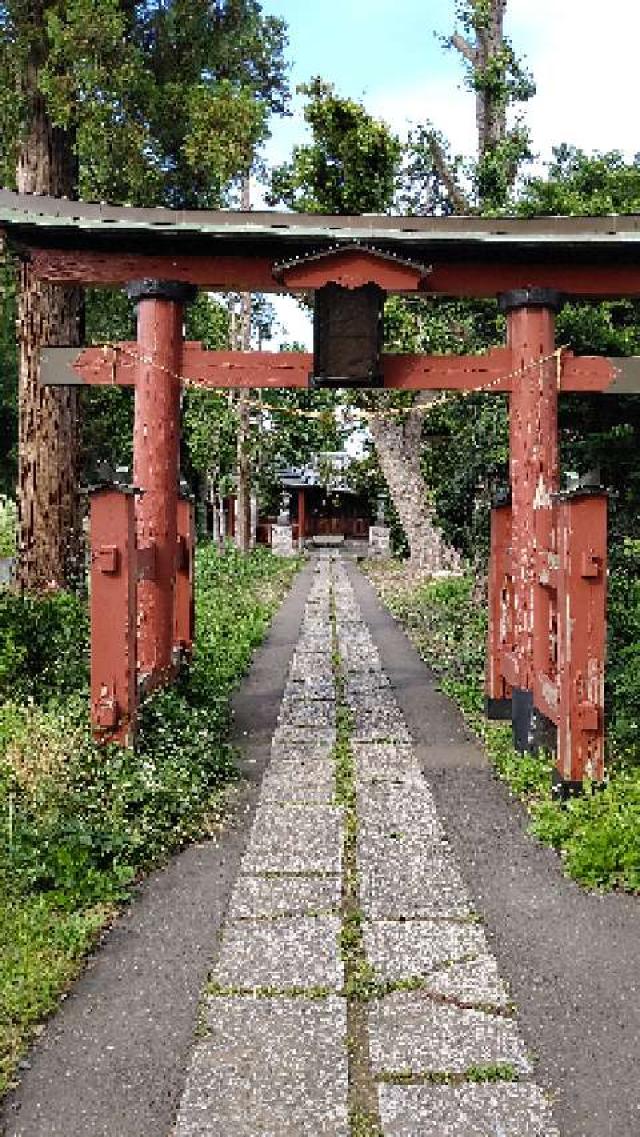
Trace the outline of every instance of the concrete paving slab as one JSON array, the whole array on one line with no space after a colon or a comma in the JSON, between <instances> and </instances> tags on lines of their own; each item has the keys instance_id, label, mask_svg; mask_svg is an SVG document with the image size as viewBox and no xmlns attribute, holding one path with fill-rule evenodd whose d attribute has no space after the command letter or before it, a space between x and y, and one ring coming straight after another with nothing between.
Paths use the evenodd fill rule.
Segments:
<instances>
[{"instance_id":1,"label":"concrete paving slab","mask_svg":"<svg viewBox=\"0 0 640 1137\"><path fill-rule=\"evenodd\" d=\"M357 786L357 799L358 817L362 828L382 836L386 834L404 833L409 840L414 833L418 837L424 832L431 837L436 836L442 839L443 831L436 812L435 803L425 781L416 776L409 786L390 782L364 785L360 782Z\"/></svg>"},{"instance_id":2,"label":"concrete paving slab","mask_svg":"<svg viewBox=\"0 0 640 1137\"><path fill-rule=\"evenodd\" d=\"M333 669L329 651L322 655L294 654L289 673L290 681L296 681L305 682L319 676L327 682L333 680Z\"/></svg>"},{"instance_id":3,"label":"concrete paving slab","mask_svg":"<svg viewBox=\"0 0 640 1137\"><path fill-rule=\"evenodd\" d=\"M360 889L361 905L367 918L426 918L435 917L462 918L472 914L472 908L458 871L449 859L435 859L434 847L422 848L422 856L413 846L411 858L407 854L409 850L398 843L373 841L364 846L359 841Z\"/></svg>"},{"instance_id":4,"label":"concrete paving slab","mask_svg":"<svg viewBox=\"0 0 640 1137\"><path fill-rule=\"evenodd\" d=\"M336 711L335 701L323 700L299 699L290 699L284 696L279 715L279 724L294 728L315 731L319 728L327 727L331 728L335 727Z\"/></svg>"},{"instance_id":5,"label":"concrete paving slab","mask_svg":"<svg viewBox=\"0 0 640 1137\"><path fill-rule=\"evenodd\" d=\"M223 986L250 989L258 987L270 987L282 989L328 987L338 991L344 984L343 964L339 957L338 938L342 922L335 916L317 917L288 917L276 920L244 920L226 925L218 959L212 971L212 979Z\"/></svg>"},{"instance_id":6,"label":"concrete paving slab","mask_svg":"<svg viewBox=\"0 0 640 1137\"><path fill-rule=\"evenodd\" d=\"M384 1137L559 1137L559 1132L553 1122L550 1108L540 1089L533 1085L499 1082L501 1083L455 1086L406 1086L380 1085L379 1092L380 1111Z\"/></svg>"},{"instance_id":7,"label":"concrete paving slab","mask_svg":"<svg viewBox=\"0 0 640 1137\"><path fill-rule=\"evenodd\" d=\"M359 782L402 781L423 781L423 775L416 761L411 745L407 743L360 742L352 740L351 747L356 766L356 777Z\"/></svg>"},{"instance_id":8,"label":"concrete paving slab","mask_svg":"<svg viewBox=\"0 0 640 1137\"><path fill-rule=\"evenodd\" d=\"M353 739L358 742L367 741L386 740L410 744L411 736L400 713L396 708L378 707L359 708L351 706L354 721L353 730Z\"/></svg>"},{"instance_id":9,"label":"concrete paving slab","mask_svg":"<svg viewBox=\"0 0 640 1137\"><path fill-rule=\"evenodd\" d=\"M294 803L318 803L331 804L335 790L335 774L333 762L327 760L297 763L292 761L286 762L275 762L267 772L263 780L261 792L261 801L265 803L270 801Z\"/></svg>"},{"instance_id":10,"label":"concrete paving slab","mask_svg":"<svg viewBox=\"0 0 640 1137\"><path fill-rule=\"evenodd\" d=\"M208 1011L210 1036L197 1047L177 1120L176 1137L348 1137L347 1098L346 1011L344 1001L336 997L322 1000L290 999L256 999L239 997L211 999Z\"/></svg>"},{"instance_id":11,"label":"concrete paving slab","mask_svg":"<svg viewBox=\"0 0 640 1137\"><path fill-rule=\"evenodd\" d=\"M333 807L323 806L285 806L271 802L260 805L242 864L242 873L250 875L267 872L292 872L315 871L334 873L341 872L342 842L341 811Z\"/></svg>"},{"instance_id":12,"label":"concrete paving slab","mask_svg":"<svg viewBox=\"0 0 640 1137\"><path fill-rule=\"evenodd\" d=\"M443 1073L462 1074L471 1068L510 1065L518 1074L530 1074L531 1067L515 1024L512 1020L478 1011L439 1004L420 991L406 992L399 990L373 1003L369 1011L369 1034L372 1069L374 1074L408 1072L419 1074Z\"/></svg>"},{"instance_id":13,"label":"concrete paving slab","mask_svg":"<svg viewBox=\"0 0 640 1137\"><path fill-rule=\"evenodd\" d=\"M271 758L269 767L270 771L280 764L284 765L293 762L301 767L305 764L313 764L330 760L334 747L334 743L326 740L305 742L303 738L297 741L288 740L282 741L274 741L271 748Z\"/></svg>"},{"instance_id":14,"label":"concrete paving slab","mask_svg":"<svg viewBox=\"0 0 640 1137\"><path fill-rule=\"evenodd\" d=\"M377 813L371 821L365 816L359 825L358 848L362 858L375 864L386 861L389 856L397 863L399 855L405 864L405 874L417 874L419 865L424 863L438 866L447 861L453 873L457 873L450 849L444 838L437 818L391 818L387 823Z\"/></svg>"},{"instance_id":15,"label":"concrete paving slab","mask_svg":"<svg viewBox=\"0 0 640 1137\"><path fill-rule=\"evenodd\" d=\"M508 990L498 972L498 966L494 957L487 953L473 960L455 963L450 967L434 973L428 977L427 984L428 989L463 1004L475 1005L486 1008L506 1009L511 1002Z\"/></svg>"},{"instance_id":16,"label":"concrete paving slab","mask_svg":"<svg viewBox=\"0 0 640 1137\"><path fill-rule=\"evenodd\" d=\"M434 970L469 957L487 954L487 946L483 928L475 923L458 923L439 920L419 921L365 921L363 928L366 955L368 961L384 980L396 981L413 977L430 975L431 979L435 980Z\"/></svg>"},{"instance_id":17,"label":"concrete paving slab","mask_svg":"<svg viewBox=\"0 0 640 1137\"><path fill-rule=\"evenodd\" d=\"M339 876L327 877L240 877L232 893L228 915L231 920L251 918L273 918L283 916L310 915L338 911L341 900L341 881Z\"/></svg>"},{"instance_id":18,"label":"concrete paving slab","mask_svg":"<svg viewBox=\"0 0 640 1137\"><path fill-rule=\"evenodd\" d=\"M304 679L290 679L285 689L285 698L297 698L326 700L335 700L335 682L333 676L321 675L314 675Z\"/></svg>"},{"instance_id":19,"label":"concrete paving slab","mask_svg":"<svg viewBox=\"0 0 640 1137\"><path fill-rule=\"evenodd\" d=\"M276 749L282 745L294 745L310 747L323 745L331 747L335 745L336 733L334 727L324 726L300 726L284 724L279 724L274 732L272 749Z\"/></svg>"},{"instance_id":20,"label":"concrete paving slab","mask_svg":"<svg viewBox=\"0 0 640 1137\"><path fill-rule=\"evenodd\" d=\"M391 691L390 682L386 675L382 672L378 675L370 672L350 675L346 681L345 692L347 699L350 700L358 695L365 694L371 694L382 691Z\"/></svg>"}]
</instances>

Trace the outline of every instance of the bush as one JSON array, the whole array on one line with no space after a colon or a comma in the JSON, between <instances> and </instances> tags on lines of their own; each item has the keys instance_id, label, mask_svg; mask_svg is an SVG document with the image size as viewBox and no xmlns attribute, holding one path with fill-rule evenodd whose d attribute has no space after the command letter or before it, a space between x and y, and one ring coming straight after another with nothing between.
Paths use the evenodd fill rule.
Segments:
<instances>
[{"instance_id":1,"label":"bush","mask_svg":"<svg viewBox=\"0 0 640 1137\"><path fill-rule=\"evenodd\" d=\"M6 589L0 589L0 699L45 701L80 691L85 692L88 687L88 619L86 603L75 596L67 593L57 593L50 596L36 597L18 595Z\"/></svg>"},{"instance_id":2,"label":"bush","mask_svg":"<svg viewBox=\"0 0 640 1137\"><path fill-rule=\"evenodd\" d=\"M222 554L207 546L196 557L197 628L194 660L175 686L152 694L141 709L136 750L97 746L91 736L87 711L87 613L84 603L66 594L36 599L0 593L0 771L0 1093L23 1049L34 1021L51 1010L118 901L126 897L132 881L190 839L208 834L220 820L224 785L236 776L232 753L227 741L230 693L243 674L298 563L280 560L263 549L246 558L231 549Z\"/></svg>"},{"instance_id":3,"label":"bush","mask_svg":"<svg viewBox=\"0 0 640 1137\"><path fill-rule=\"evenodd\" d=\"M17 665L5 670L4 685L13 695L0 712L0 786L12 800L12 832L0 831L0 863L19 889L54 892L63 907L113 898L138 874L189 838L206 831L220 785L233 777L233 758L225 739L229 717L229 696L263 636L290 566L262 550L247 558L230 549L223 555L207 546L197 556L197 636L193 663L175 686L155 693L142 705L135 752L114 746L99 747L92 739L87 718L86 607L66 594L38 600L10 595L1 597L0 633L7 661L17 652ZM68 694L74 683L81 693Z\"/></svg>"},{"instance_id":4,"label":"bush","mask_svg":"<svg viewBox=\"0 0 640 1137\"><path fill-rule=\"evenodd\" d=\"M609 579L608 616L607 702L609 736L612 749L616 755L625 757L627 762L640 763L640 541L627 539L611 551L611 569Z\"/></svg>"}]
</instances>

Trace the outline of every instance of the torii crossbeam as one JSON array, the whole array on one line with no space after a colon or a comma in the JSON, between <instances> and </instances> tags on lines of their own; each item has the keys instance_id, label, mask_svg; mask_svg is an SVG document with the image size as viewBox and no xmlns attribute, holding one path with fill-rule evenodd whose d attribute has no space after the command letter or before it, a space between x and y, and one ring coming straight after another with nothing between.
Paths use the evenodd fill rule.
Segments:
<instances>
[{"instance_id":1,"label":"torii crossbeam","mask_svg":"<svg viewBox=\"0 0 640 1137\"><path fill-rule=\"evenodd\" d=\"M139 682L161 682L170 676L177 641L189 647L190 526L177 502L180 383L212 388L382 387L394 390L475 390L509 395L511 505L495 511L493 520L487 689L489 712L513 717L516 740L522 749L532 749L553 730L558 742L557 784L568 793L587 776L602 780L604 756L603 698L606 558L606 500L601 493L568 498L558 493L557 400L561 392L640 393L640 361L576 357L555 347L554 319L562 298L640 297L640 226L636 217L515 219L363 217L315 217L292 214L139 210L26 196L0 190L0 228L37 278L60 284L126 286L138 303L137 341L98 348L43 350L41 382L132 385L135 389L134 480L141 498L98 499L92 524L94 594L125 605L127 632L107 665L96 614L92 636L92 716L104 736L128 739L134 726ZM183 308L197 288L315 294L314 354L208 352L182 337ZM498 297L508 322L507 345L474 357L385 354L382 349L384 298L390 293L463 297ZM109 540L97 537L99 525L112 526Z\"/></svg>"}]
</instances>

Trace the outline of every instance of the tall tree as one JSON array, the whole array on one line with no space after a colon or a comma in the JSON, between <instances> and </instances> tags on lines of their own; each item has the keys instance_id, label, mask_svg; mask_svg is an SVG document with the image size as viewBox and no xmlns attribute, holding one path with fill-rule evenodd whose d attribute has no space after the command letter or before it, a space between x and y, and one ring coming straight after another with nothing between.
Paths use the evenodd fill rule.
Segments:
<instances>
[{"instance_id":1,"label":"tall tree","mask_svg":"<svg viewBox=\"0 0 640 1137\"><path fill-rule=\"evenodd\" d=\"M139 5L117 0L15 0L0 5L0 166L5 184L13 182L23 191L127 201L199 206L222 205L233 181L249 170L259 144L267 135L269 113L282 110L286 98L285 27L282 21L264 16L257 0L174 0L168 3ZM68 391L46 392L38 386L38 352L43 343L78 343L81 332L81 297L79 291L44 288L31 279L28 266L23 271L19 319L21 331L20 374L20 583L30 589L68 581L77 555L77 397Z\"/></svg>"},{"instance_id":2,"label":"tall tree","mask_svg":"<svg viewBox=\"0 0 640 1137\"><path fill-rule=\"evenodd\" d=\"M517 58L504 30L507 0L458 0L457 9L458 27L448 42L461 56L465 64L468 88L476 93L477 158L475 178L478 203L484 208L504 204L524 159L530 157L528 132L516 110L513 123L509 123L509 113L535 95L535 86L531 76Z\"/></svg>"},{"instance_id":3,"label":"tall tree","mask_svg":"<svg viewBox=\"0 0 640 1137\"><path fill-rule=\"evenodd\" d=\"M19 341L19 440L18 453L19 555L17 580L20 587L32 590L69 583L78 572L81 541L78 483L78 398L74 388L47 389L39 384L39 355L44 344L81 344L82 296L80 289L49 286L34 279L29 263L22 264L18 306ZM22 137L17 159L16 184L19 192L74 197L77 187L77 165L73 132L56 127L51 118L39 83L46 58L46 11L43 2L27 6L31 27L23 47L24 55L19 94L24 116Z\"/></svg>"}]
</instances>

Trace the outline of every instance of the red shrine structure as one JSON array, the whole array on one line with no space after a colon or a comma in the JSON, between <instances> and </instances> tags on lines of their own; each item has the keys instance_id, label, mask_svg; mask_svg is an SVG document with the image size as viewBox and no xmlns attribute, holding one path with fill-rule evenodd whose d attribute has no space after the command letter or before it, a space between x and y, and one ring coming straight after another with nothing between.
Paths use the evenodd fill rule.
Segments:
<instances>
[{"instance_id":1,"label":"red shrine structure","mask_svg":"<svg viewBox=\"0 0 640 1137\"><path fill-rule=\"evenodd\" d=\"M51 384L126 384L135 386L134 490L98 490L91 505L91 716L99 737L127 742L133 737L140 692L172 679L180 655L190 653L193 631L192 570L193 528L190 505L178 499L180 383L212 388L378 387L393 390L445 389L509 395L511 500L493 510L487 672L487 713L513 719L516 744L525 751L557 738L556 790L564 794L604 777L604 699L606 548L606 497L600 492L559 493L557 400L564 392L640 393L640 360L577 357L555 346L554 317L564 298L640 298L640 228L637 217L490 219L471 217L333 217L272 213L194 212L124 208L0 192L0 231L37 279L57 284L125 287L137 304L137 340L103 348L48 348L41 354L41 382ZM198 289L306 293L314 296L314 354L210 352L183 339L183 311ZM507 320L507 344L477 356L433 356L383 353L384 301L389 293L451 297L497 297Z\"/></svg>"}]
</instances>

